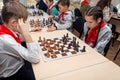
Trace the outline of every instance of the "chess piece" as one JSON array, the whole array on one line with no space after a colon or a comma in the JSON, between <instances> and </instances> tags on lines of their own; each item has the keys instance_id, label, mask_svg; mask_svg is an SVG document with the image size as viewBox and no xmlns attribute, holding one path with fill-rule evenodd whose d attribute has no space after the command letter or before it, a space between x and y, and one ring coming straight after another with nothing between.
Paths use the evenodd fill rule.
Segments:
<instances>
[{"instance_id":1,"label":"chess piece","mask_svg":"<svg viewBox=\"0 0 120 80\"><path fill-rule=\"evenodd\" d=\"M52 56L51 54L51 58L57 58L56 54L53 54Z\"/></svg>"},{"instance_id":2,"label":"chess piece","mask_svg":"<svg viewBox=\"0 0 120 80\"><path fill-rule=\"evenodd\" d=\"M66 37L69 37L67 32Z\"/></svg>"},{"instance_id":3,"label":"chess piece","mask_svg":"<svg viewBox=\"0 0 120 80\"><path fill-rule=\"evenodd\" d=\"M79 51L78 47L74 47L74 50L78 52L79 52Z\"/></svg>"},{"instance_id":4,"label":"chess piece","mask_svg":"<svg viewBox=\"0 0 120 80\"><path fill-rule=\"evenodd\" d=\"M41 49L44 51L48 50L44 47Z\"/></svg>"},{"instance_id":5,"label":"chess piece","mask_svg":"<svg viewBox=\"0 0 120 80\"><path fill-rule=\"evenodd\" d=\"M76 54L76 51L73 51L70 53L75 54Z\"/></svg>"},{"instance_id":6,"label":"chess piece","mask_svg":"<svg viewBox=\"0 0 120 80\"><path fill-rule=\"evenodd\" d=\"M50 57L49 51L48 53L44 54L47 58L51 58Z\"/></svg>"},{"instance_id":7,"label":"chess piece","mask_svg":"<svg viewBox=\"0 0 120 80\"><path fill-rule=\"evenodd\" d=\"M45 27L45 18L43 18L43 24Z\"/></svg>"},{"instance_id":8,"label":"chess piece","mask_svg":"<svg viewBox=\"0 0 120 80\"><path fill-rule=\"evenodd\" d=\"M71 49L71 44L69 44L68 47L68 49Z\"/></svg>"},{"instance_id":9,"label":"chess piece","mask_svg":"<svg viewBox=\"0 0 120 80\"><path fill-rule=\"evenodd\" d=\"M83 50L82 48L81 52L86 52L86 46L83 46Z\"/></svg>"},{"instance_id":10,"label":"chess piece","mask_svg":"<svg viewBox=\"0 0 120 80\"><path fill-rule=\"evenodd\" d=\"M43 43L45 43L46 39L45 41L45 36L43 39Z\"/></svg>"},{"instance_id":11,"label":"chess piece","mask_svg":"<svg viewBox=\"0 0 120 80\"><path fill-rule=\"evenodd\" d=\"M78 41L76 47L80 47L79 44L79 43Z\"/></svg>"},{"instance_id":12,"label":"chess piece","mask_svg":"<svg viewBox=\"0 0 120 80\"><path fill-rule=\"evenodd\" d=\"M49 17L49 21L51 25L53 24L53 20L50 18Z\"/></svg>"},{"instance_id":13,"label":"chess piece","mask_svg":"<svg viewBox=\"0 0 120 80\"><path fill-rule=\"evenodd\" d=\"M61 52L64 52L64 47L62 45Z\"/></svg>"},{"instance_id":14,"label":"chess piece","mask_svg":"<svg viewBox=\"0 0 120 80\"><path fill-rule=\"evenodd\" d=\"M67 54L65 53L60 54L63 56L67 56Z\"/></svg>"},{"instance_id":15,"label":"chess piece","mask_svg":"<svg viewBox=\"0 0 120 80\"><path fill-rule=\"evenodd\" d=\"M41 38L40 36L38 42L42 42Z\"/></svg>"}]
</instances>

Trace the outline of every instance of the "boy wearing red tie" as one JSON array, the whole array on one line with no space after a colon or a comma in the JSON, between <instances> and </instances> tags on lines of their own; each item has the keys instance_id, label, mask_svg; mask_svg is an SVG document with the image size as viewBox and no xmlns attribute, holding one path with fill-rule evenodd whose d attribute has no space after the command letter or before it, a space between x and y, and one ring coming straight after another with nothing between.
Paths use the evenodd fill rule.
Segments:
<instances>
[{"instance_id":1,"label":"boy wearing red tie","mask_svg":"<svg viewBox=\"0 0 120 80\"><path fill-rule=\"evenodd\" d=\"M25 65L24 60L26 60L32 63L37 63L41 60L40 59L38 52L38 43L33 41L29 33L28 28L28 27L25 22L27 19L28 14L26 8L20 3L12 1L11 1L7 3L6 4L3 8L1 13L2 15L3 25L0 25L0 80L35 80L33 76L33 75L32 71L27 69ZM27 49L22 46L21 45L21 40L19 36L20 33L24 38L25 41L27 45Z\"/></svg>"},{"instance_id":2,"label":"boy wearing red tie","mask_svg":"<svg viewBox=\"0 0 120 80\"><path fill-rule=\"evenodd\" d=\"M54 16L55 19L58 23L55 24L56 27L52 27L48 28L48 31L52 31L57 30L68 29L66 30L72 31L72 26L71 28L72 24L72 12L68 10L70 3L70 1L68 0L59 0L58 3L59 10L60 12L59 16ZM50 17L51 19L51 16Z\"/></svg>"}]
</instances>

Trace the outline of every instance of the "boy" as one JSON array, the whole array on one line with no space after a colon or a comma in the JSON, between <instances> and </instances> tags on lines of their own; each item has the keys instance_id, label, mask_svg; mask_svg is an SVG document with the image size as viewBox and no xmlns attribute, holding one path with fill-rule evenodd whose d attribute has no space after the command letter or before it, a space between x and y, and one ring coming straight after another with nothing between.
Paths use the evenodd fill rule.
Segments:
<instances>
[{"instance_id":1,"label":"boy","mask_svg":"<svg viewBox=\"0 0 120 80\"><path fill-rule=\"evenodd\" d=\"M93 7L89 9L88 9L85 14L85 18L86 22L84 25L84 37L83 39L85 42L86 43L92 47L97 51L102 54L104 53L104 49L107 43L110 41L112 33L111 34L111 30L107 25L103 19L103 14L102 10L98 7Z\"/></svg>"},{"instance_id":2,"label":"boy","mask_svg":"<svg viewBox=\"0 0 120 80\"><path fill-rule=\"evenodd\" d=\"M59 0L58 3L59 10L60 12L59 16L54 16L55 20L59 23L55 23L55 27L49 27L48 30L49 31L59 30L66 29L72 32L72 26L71 28L72 24L72 12L70 11L68 11L70 3L70 1L68 0ZM53 16L50 16L50 18L53 18Z\"/></svg>"},{"instance_id":3,"label":"boy","mask_svg":"<svg viewBox=\"0 0 120 80\"><path fill-rule=\"evenodd\" d=\"M37 49L38 43L36 42L34 42L30 36L28 29L28 27L25 23L25 22L27 19L28 14L26 8L20 3L13 1L11 1L7 3L6 4L3 8L1 13L2 15L3 26L2 24L0 27L0 80L30 80L34 80L32 71L27 69L25 66L24 60L26 60L32 63L37 63L41 60L40 59L38 52L38 47ZM25 41L27 44L27 49L22 46L21 45L21 41L18 33L19 33L24 37Z\"/></svg>"},{"instance_id":4,"label":"boy","mask_svg":"<svg viewBox=\"0 0 120 80\"><path fill-rule=\"evenodd\" d=\"M57 10L53 1L54 0L46 0L46 3L48 7L47 11L48 15L58 16L58 10Z\"/></svg>"}]
</instances>

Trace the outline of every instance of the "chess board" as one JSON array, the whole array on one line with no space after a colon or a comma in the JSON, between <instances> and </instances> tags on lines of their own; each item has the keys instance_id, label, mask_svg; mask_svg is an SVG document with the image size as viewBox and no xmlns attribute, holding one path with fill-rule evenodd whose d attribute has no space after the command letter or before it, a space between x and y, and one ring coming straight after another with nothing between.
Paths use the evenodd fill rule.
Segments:
<instances>
[{"instance_id":1,"label":"chess board","mask_svg":"<svg viewBox=\"0 0 120 80\"><path fill-rule=\"evenodd\" d=\"M60 59L69 57L77 55L84 54L88 53L88 51L85 46L81 45L78 40L74 37L70 37L68 33L62 37L54 38L51 39L43 38L43 40L40 36L38 42L39 42L40 48L40 53L41 53L44 60L44 61L48 61Z\"/></svg>"},{"instance_id":2,"label":"chess board","mask_svg":"<svg viewBox=\"0 0 120 80\"><path fill-rule=\"evenodd\" d=\"M35 28L40 28L49 27L51 25L52 26L54 24L52 19L48 18L43 18L39 19L31 18L33 19L29 19L28 22L28 24L31 32L33 29L33 32Z\"/></svg>"}]
</instances>

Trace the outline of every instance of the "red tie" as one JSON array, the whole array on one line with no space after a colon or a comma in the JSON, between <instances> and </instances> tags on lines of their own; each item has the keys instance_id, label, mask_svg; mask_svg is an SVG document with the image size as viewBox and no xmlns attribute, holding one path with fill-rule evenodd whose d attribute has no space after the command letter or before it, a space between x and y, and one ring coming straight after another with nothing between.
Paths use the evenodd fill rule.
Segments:
<instances>
[{"instance_id":1,"label":"red tie","mask_svg":"<svg viewBox=\"0 0 120 80\"><path fill-rule=\"evenodd\" d=\"M64 16L68 14L67 13L63 13L65 12L61 13L58 17L58 20L59 22L61 17L64 22Z\"/></svg>"},{"instance_id":2,"label":"red tie","mask_svg":"<svg viewBox=\"0 0 120 80\"><path fill-rule=\"evenodd\" d=\"M13 32L9 30L6 26L2 25L0 27L0 35L8 34L9 35L13 37L16 41L17 42L20 44L21 44L21 41L19 35L17 33L17 37L15 36Z\"/></svg>"},{"instance_id":3,"label":"red tie","mask_svg":"<svg viewBox=\"0 0 120 80\"><path fill-rule=\"evenodd\" d=\"M48 15L50 15L51 10L54 6L54 5L50 8L48 8Z\"/></svg>"},{"instance_id":4,"label":"red tie","mask_svg":"<svg viewBox=\"0 0 120 80\"><path fill-rule=\"evenodd\" d=\"M93 42L92 43L94 46L96 39L97 41L97 35L98 37L97 33L98 35L97 30L98 32L99 28L102 28L107 24L103 21L102 20L101 24L100 24L91 30L90 31L88 34L87 38L86 39L85 43L89 44L89 42Z\"/></svg>"},{"instance_id":5,"label":"red tie","mask_svg":"<svg viewBox=\"0 0 120 80\"><path fill-rule=\"evenodd\" d=\"M51 11L49 7L48 9L48 15L50 15L50 11Z\"/></svg>"}]
</instances>

